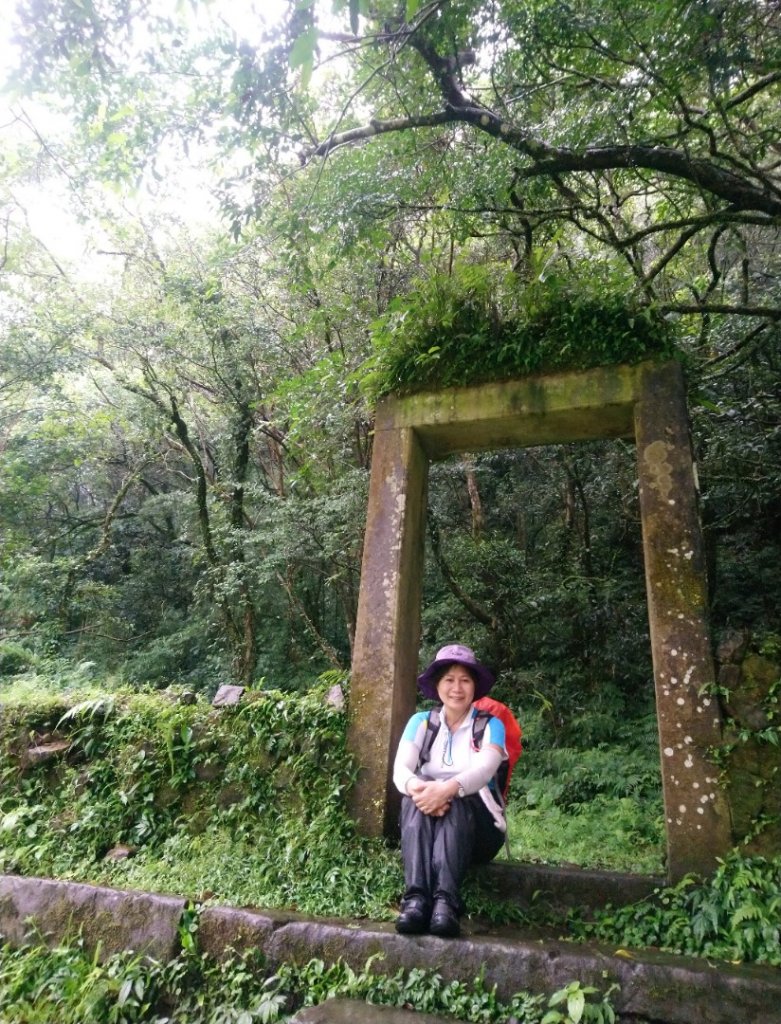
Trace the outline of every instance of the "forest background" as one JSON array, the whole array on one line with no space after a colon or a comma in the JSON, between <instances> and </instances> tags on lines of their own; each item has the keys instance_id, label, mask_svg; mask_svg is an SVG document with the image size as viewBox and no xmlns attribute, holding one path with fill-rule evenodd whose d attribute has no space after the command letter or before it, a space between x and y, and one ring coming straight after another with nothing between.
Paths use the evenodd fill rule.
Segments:
<instances>
[{"instance_id":1,"label":"forest background","mask_svg":"<svg viewBox=\"0 0 781 1024\"><path fill-rule=\"evenodd\" d=\"M0 511L0 668L2 679L63 688L88 679L107 689L182 686L208 697L225 681L262 689L307 690L324 671L348 671L355 620L375 400L385 392L644 356L643 338L684 361L702 498L714 639L743 630L756 650L778 654L781 443L779 373L781 174L781 12L774 2L574 0L292 3L267 20L250 7L228 17L217 3L168 5L139 0L20 0L15 17L17 65L6 93L11 111L2 140ZM628 847L648 846L648 860L612 866L659 867L663 849L653 697L633 445L614 442L466 455L431 468L421 660L449 639L469 643L502 674L498 695L518 709L527 731L528 770L517 784L521 805L561 830L554 813L595 805L603 825L607 802ZM46 191L50 221L71 210L79 255L64 255L35 225L35 197ZM212 187L215 205L197 218L190 166ZM574 860L582 818L557 853Z\"/></svg>"}]
</instances>

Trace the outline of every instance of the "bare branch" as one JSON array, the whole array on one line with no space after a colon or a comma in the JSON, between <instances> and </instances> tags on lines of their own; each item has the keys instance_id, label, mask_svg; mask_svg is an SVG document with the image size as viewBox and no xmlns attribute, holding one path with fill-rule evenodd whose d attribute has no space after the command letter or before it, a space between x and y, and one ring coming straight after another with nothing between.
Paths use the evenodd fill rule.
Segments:
<instances>
[{"instance_id":1,"label":"bare branch","mask_svg":"<svg viewBox=\"0 0 781 1024\"><path fill-rule=\"evenodd\" d=\"M644 287L650 284L654 279L684 247L686 243L700 231L700 226L692 226L682 232L678 239L648 271L641 280L640 284Z\"/></svg>"},{"instance_id":2,"label":"bare branch","mask_svg":"<svg viewBox=\"0 0 781 1024\"><path fill-rule=\"evenodd\" d=\"M777 82L781 82L781 71L775 71L764 76L745 89L734 97L724 105L724 109L728 110L747 101L755 95Z\"/></svg>"},{"instance_id":3,"label":"bare branch","mask_svg":"<svg viewBox=\"0 0 781 1024\"><path fill-rule=\"evenodd\" d=\"M433 127L454 122L459 119L445 110L434 114L390 119L383 121L374 118L369 124L339 133L334 133L316 147L303 151L300 156L301 162L304 163L313 157L326 156L334 150L347 144L364 141L376 135L427 127Z\"/></svg>"},{"instance_id":4,"label":"bare branch","mask_svg":"<svg viewBox=\"0 0 781 1024\"><path fill-rule=\"evenodd\" d=\"M662 312L686 314L716 314L750 316L762 317L772 320L781 320L781 307L773 307L742 305L733 305L726 303L667 303L660 307Z\"/></svg>"}]
</instances>

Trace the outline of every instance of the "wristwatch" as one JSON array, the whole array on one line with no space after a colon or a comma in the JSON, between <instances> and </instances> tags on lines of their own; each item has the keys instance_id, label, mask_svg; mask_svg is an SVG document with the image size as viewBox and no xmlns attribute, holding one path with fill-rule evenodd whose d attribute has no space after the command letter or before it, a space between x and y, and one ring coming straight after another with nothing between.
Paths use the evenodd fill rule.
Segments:
<instances>
[{"instance_id":1,"label":"wristwatch","mask_svg":"<svg viewBox=\"0 0 781 1024\"><path fill-rule=\"evenodd\" d=\"M457 797L460 798L464 798L466 794L465 793L463 786L459 783L458 789L457 792Z\"/></svg>"}]
</instances>

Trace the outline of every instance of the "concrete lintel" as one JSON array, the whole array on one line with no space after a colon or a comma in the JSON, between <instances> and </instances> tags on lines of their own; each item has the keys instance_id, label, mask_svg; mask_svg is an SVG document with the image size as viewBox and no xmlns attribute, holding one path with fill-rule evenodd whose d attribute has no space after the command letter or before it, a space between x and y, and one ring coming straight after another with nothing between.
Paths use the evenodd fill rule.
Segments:
<instances>
[{"instance_id":1,"label":"concrete lintel","mask_svg":"<svg viewBox=\"0 0 781 1024\"><path fill-rule=\"evenodd\" d=\"M596 440L632 438L631 407L613 405L578 413L562 411L545 415L530 415L520 420L484 420L474 424L452 424L444 428L440 426L419 428L418 433L427 455L434 462L455 454L518 447L530 447Z\"/></svg>"},{"instance_id":2,"label":"concrete lintel","mask_svg":"<svg viewBox=\"0 0 781 1024\"><path fill-rule=\"evenodd\" d=\"M418 432L429 459L439 459L456 452L559 443L606 438L631 437L633 433L633 405L640 391L646 364L596 368L592 370L539 376L466 388L456 388L384 400L377 409L376 431L412 427Z\"/></svg>"}]
</instances>

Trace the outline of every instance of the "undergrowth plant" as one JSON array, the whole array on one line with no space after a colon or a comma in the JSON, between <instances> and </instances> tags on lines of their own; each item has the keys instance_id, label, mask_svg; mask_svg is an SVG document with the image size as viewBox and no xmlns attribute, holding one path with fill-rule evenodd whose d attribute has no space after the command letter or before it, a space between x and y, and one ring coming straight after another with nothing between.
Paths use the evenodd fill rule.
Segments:
<instances>
[{"instance_id":1,"label":"undergrowth plant","mask_svg":"<svg viewBox=\"0 0 781 1024\"><path fill-rule=\"evenodd\" d=\"M32 944L15 950L9 946L0 948L0 1020L29 1024L155 1024L269 1024L287 1020L299 1007L319 1004L333 997L351 998L379 1005L409 1008L476 1024L502 1024L511 1019L521 1024L613 1024L616 1018L610 1000L611 990L604 994L575 981L551 996L521 992L504 1002L482 976L471 982L447 981L434 971L417 968L383 975L372 957L359 972L341 961L329 965L317 958L303 964L282 964L273 972L259 952L230 953L222 960L188 950L166 964L130 953L115 954L102 962L75 942L50 949Z\"/></svg>"},{"instance_id":2,"label":"undergrowth plant","mask_svg":"<svg viewBox=\"0 0 781 1024\"><path fill-rule=\"evenodd\" d=\"M659 948L676 953L781 966L781 858L745 857L735 851L719 862L718 870L706 881L689 876L673 887L658 890L648 899L629 906L599 910L591 921L584 921L578 912L570 916L569 929L576 938L601 940L626 946Z\"/></svg>"},{"instance_id":3,"label":"undergrowth plant","mask_svg":"<svg viewBox=\"0 0 781 1024\"><path fill-rule=\"evenodd\" d=\"M343 799L354 769L345 743L345 714L326 702L326 683L303 695L284 695L276 691L249 692L238 707L215 710L202 701L187 706L170 694L115 691L110 695L82 692L14 703L11 694L5 700L0 757L0 870L70 877L145 888L177 890L199 895L208 889L228 901L287 907L313 913L389 915L401 885L399 858L382 843L357 836ZM52 735L71 744L63 757L37 763L28 750ZM131 855L126 860L115 860L118 848Z\"/></svg>"},{"instance_id":4,"label":"undergrowth plant","mask_svg":"<svg viewBox=\"0 0 781 1024\"><path fill-rule=\"evenodd\" d=\"M346 741L346 714L325 700L331 677L306 694L248 693L237 707L217 710L201 701L183 705L173 693L58 693L17 701L5 692L0 730L0 870L181 894L200 904L211 901L300 911L306 914L387 920L395 915L404 880L398 851L385 843L358 835L345 799L354 772ZM598 939L626 946L659 946L676 952L781 965L781 861L732 854L708 882L689 879L634 906L601 911L588 920L583 912L553 923L546 908L521 909L496 896L485 873L474 872L464 890L469 912L497 923L534 921L536 913L576 939ZM647 761L627 748L622 754L599 746L579 760L567 749L534 755L535 731L530 717L526 765L513 781L511 829L524 818L526 830L511 835L514 857L527 860L530 848L521 841L543 825L581 824L585 842L610 846L606 834L625 833L614 841L640 845L646 828L634 812L655 791ZM558 758L561 779L544 783L539 770L548 757ZM63 737L69 747L58 756L40 759L41 747ZM588 799L602 811L602 818L586 817Z\"/></svg>"},{"instance_id":5,"label":"undergrowth plant","mask_svg":"<svg viewBox=\"0 0 781 1024\"><path fill-rule=\"evenodd\" d=\"M555 743L549 737L543 714L530 708L523 713L525 740L521 767L513 776L511 799L508 804L508 819L514 857L523 860L566 863L652 875L662 875L665 844L662 796L655 714L649 714L614 723L608 738L593 735L594 723L569 722L568 732Z\"/></svg>"},{"instance_id":6,"label":"undergrowth plant","mask_svg":"<svg viewBox=\"0 0 781 1024\"><path fill-rule=\"evenodd\" d=\"M262 958L258 954L234 955L221 962L187 951L166 964L130 952L115 954L101 962L97 952L90 957L78 941L48 949L33 944L16 949L6 945L0 952L0 1019L22 1024L132 1024L143 1022L150 1024L267 1024L281 1019L288 998L276 985L269 988Z\"/></svg>"}]
</instances>

